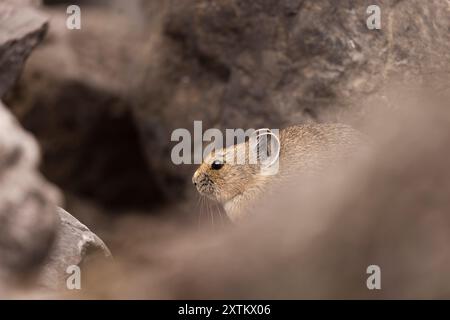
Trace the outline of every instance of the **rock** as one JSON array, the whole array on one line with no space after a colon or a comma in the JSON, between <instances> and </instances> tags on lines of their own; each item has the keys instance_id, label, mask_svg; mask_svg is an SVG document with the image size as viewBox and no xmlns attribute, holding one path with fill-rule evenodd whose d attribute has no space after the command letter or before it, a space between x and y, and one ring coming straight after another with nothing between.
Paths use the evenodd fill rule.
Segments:
<instances>
[{"instance_id":1,"label":"rock","mask_svg":"<svg viewBox=\"0 0 450 320\"><path fill-rule=\"evenodd\" d=\"M37 273L47 255L55 235L57 223L55 204L60 202L59 192L45 181L38 172L37 167L39 156L39 150L35 139L23 130L15 119L0 102L0 236L0 287L7 281L21 280L32 274Z\"/></svg>"},{"instance_id":2,"label":"rock","mask_svg":"<svg viewBox=\"0 0 450 320\"><path fill-rule=\"evenodd\" d=\"M66 273L68 266L79 266L83 273L83 267L88 265L92 260L102 258L111 258L112 256L110 251L101 239L93 233L83 224L63 209L58 208L58 214L60 219L60 223L55 241L53 247L41 274L39 282L46 287L54 289L61 289L66 287L66 279L70 274Z\"/></svg>"},{"instance_id":3,"label":"rock","mask_svg":"<svg viewBox=\"0 0 450 320\"><path fill-rule=\"evenodd\" d=\"M0 99L6 91L16 80L22 68L24 63L31 51L42 39L45 34L47 27L47 20L35 10L28 7L17 6L13 6L7 2L2 2L0 5Z\"/></svg>"},{"instance_id":4,"label":"rock","mask_svg":"<svg viewBox=\"0 0 450 320\"><path fill-rule=\"evenodd\" d=\"M7 296L12 287L35 284L37 278L40 284L50 288L56 288L61 278L65 275L65 266L69 264L80 265L88 263L95 251L100 251L110 257L110 252L101 240L73 217L62 209L56 207L63 201L59 190L44 179L39 172L40 150L34 137L25 131L0 100L0 296ZM13 5L3 1L0 5L0 96L8 90L17 78L27 57L35 46L42 38L46 30L46 20L32 9L23 6L25 2Z\"/></svg>"},{"instance_id":5,"label":"rock","mask_svg":"<svg viewBox=\"0 0 450 320\"><path fill-rule=\"evenodd\" d=\"M413 100L414 104L407 103L388 119L382 113L370 119L369 131L375 131L374 149L370 157L354 158L338 169L329 170L319 179L297 178L295 189L288 184L284 190L273 194L259 204L253 220L232 230L227 228L193 229L191 234L186 235L186 225L176 228L158 227L163 236L156 236L157 232L148 232L156 226L143 222L129 225L123 233L117 232L118 239L128 244L118 255L117 263L123 265L110 273L106 268L99 271L99 277L90 285L96 288L98 297L108 296L113 299L368 299L439 299L448 297L450 286L449 269L450 253L447 246L450 241L450 172L448 168L450 153L450 117L449 98L417 94L421 90L416 90L415 94L405 97L404 101ZM373 274L368 267L374 265L381 268L381 290L368 290Z\"/></svg>"}]
</instances>

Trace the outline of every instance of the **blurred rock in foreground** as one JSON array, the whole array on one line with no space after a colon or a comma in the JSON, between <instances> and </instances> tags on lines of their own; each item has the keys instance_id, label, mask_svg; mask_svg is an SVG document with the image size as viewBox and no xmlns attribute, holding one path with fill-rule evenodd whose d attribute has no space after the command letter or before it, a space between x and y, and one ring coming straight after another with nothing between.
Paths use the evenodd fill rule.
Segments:
<instances>
[{"instance_id":1,"label":"blurred rock in foreground","mask_svg":"<svg viewBox=\"0 0 450 320\"><path fill-rule=\"evenodd\" d=\"M38 172L37 167L39 156L39 151L36 141L20 127L18 123L0 102L0 250L0 274L16 280L22 280L31 273L38 272L52 245L57 227L56 205L60 200L58 191L44 180ZM3 278L0 286L5 282Z\"/></svg>"},{"instance_id":2,"label":"blurred rock in foreground","mask_svg":"<svg viewBox=\"0 0 450 320\"><path fill-rule=\"evenodd\" d=\"M47 260L40 276L39 283L44 286L54 289L64 289L66 285L66 278L71 274L66 272L70 266L79 266L82 273L84 265L87 267L94 260L107 259L112 257L111 253L105 244L98 236L93 233L84 225L63 209L59 208L58 215L60 222L55 241L50 254Z\"/></svg>"},{"instance_id":3,"label":"blurred rock in foreground","mask_svg":"<svg viewBox=\"0 0 450 320\"><path fill-rule=\"evenodd\" d=\"M40 151L36 139L25 131L0 100L0 297L6 298L11 297L11 288L34 285L37 278L46 289L60 287L59 283L66 283L62 280L66 275L66 264L81 265L86 263L95 251L100 251L106 256L110 256L110 252L101 240L69 214L56 206L62 202L60 191L47 182L41 175L38 169L40 158ZM26 7L16 7L3 1L0 5L0 97L11 87L18 76L28 55L44 36L47 23L45 19L33 9Z\"/></svg>"}]
</instances>

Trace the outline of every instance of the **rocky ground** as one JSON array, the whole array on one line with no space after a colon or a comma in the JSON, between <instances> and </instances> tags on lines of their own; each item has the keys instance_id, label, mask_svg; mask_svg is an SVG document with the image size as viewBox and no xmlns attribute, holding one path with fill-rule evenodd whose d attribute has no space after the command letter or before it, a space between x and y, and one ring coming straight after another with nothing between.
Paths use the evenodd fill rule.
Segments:
<instances>
[{"instance_id":1,"label":"rocky ground","mask_svg":"<svg viewBox=\"0 0 450 320\"><path fill-rule=\"evenodd\" d=\"M373 113L382 114L386 119L395 118L397 106L406 95L398 95L397 87L427 86L445 93L449 89L450 33L450 5L447 1L391 0L378 1L382 14L382 30L369 30L366 25L368 1L298 0L232 0L226 1L188 0L177 2L159 0L107 1L0 1L0 126L0 190L0 274L9 279L25 279L53 287L62 281L66 264L81 264L87 254L98 249L105 257L110 254L102 241L67 213L57 207L62 206L101 236L113 251L131 247L148 238L132 227L140 224L156 234L151 246L157 246L160 232L165 236L177 233L160 226L155 217L168 217L178 225L191 225L196 222L195 196L189 182L194 166L175 166L170 160L170 135L175 128L185 128L193 132L193 120L202 120L204 127L230 128L283 127L290 124L331 121L347 122L362 130ZM67 4L79 4L82 9L82 30L68 30L65 26ZM81 249L75 246L81 238L84 242Z\"/></svg>"}]
</instances>

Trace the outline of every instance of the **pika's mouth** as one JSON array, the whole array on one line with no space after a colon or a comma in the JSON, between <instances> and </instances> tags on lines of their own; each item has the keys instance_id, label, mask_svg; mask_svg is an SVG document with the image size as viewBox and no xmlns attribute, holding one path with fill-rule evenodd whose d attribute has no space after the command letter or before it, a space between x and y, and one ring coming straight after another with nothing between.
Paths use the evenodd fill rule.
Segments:
<instances>
[{"instance_id":1,"label":"pika's mouth","mask_svg":"<svg viewBox=\"0 0 450 320\"><path fill-rule=\"evenodd\" d=\"M204 178L200 180L195 182L194 183L194 184L198 192L203 196L205 196L213 200L216 200L214 182L212 181L208 178Z\"/></svg>"}]
</instances>

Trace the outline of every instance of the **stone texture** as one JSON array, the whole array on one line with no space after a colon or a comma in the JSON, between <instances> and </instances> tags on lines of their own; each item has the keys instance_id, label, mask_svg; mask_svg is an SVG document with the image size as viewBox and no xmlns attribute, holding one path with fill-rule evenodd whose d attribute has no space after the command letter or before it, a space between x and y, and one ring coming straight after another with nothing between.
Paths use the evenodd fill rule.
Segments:
<instances>
[{"instance_id":1,"label":"stone texture","mask_svg":"<svg viewBox=\"0 0 450 320\"><path fill-rule=\"evenodd\" d=\"M47 21L43 16L33 9L27 7L17 6L13 6L8 2L2 2L0 5L0 99L6 91L16 80L22 68L24 63L31 51L42 39L45 34L47 26Z\"/></svg>"},{"instance_id":2,"label":"stone texture","mask_svg":"<svg viewBox=\"0 0 450 320\"><path fill-rule=\"evenodd\" d=\"M105 244L97 235L93 233L83 224L63 209L58 208L58 214L60 222L55 241L49 256L45 264L42 272L39 281L43 286L55 289L63 289L66 285L66 279L69 275L66 271L69 266L75 265L80 267L83 274L83 266L87 266L92 260L102 258L112 258L111 253Z\"/></svg>"},{"instance_id":3,"label":"stone texture","mask_svg":"<svg viewBox=\"0 0 450 320\"><path fill-rule=\"evenodd\" d=\"M39 159L39 153L36 141L20 127L18 123L0 102L0 237L0 276L4 277L2 285L7 277L11 281L23 279L28 275L38 271L52 244L57 224L57 218L54 204L60 201L59 193L56 189L48 184L39 174L36 167Z\"/></svg>"},{"instance_id":4,"label":"stone texture","mask_svg":"<svg viewBox=\"0 0 450 320\"><path fill-rule=\"evenodd\" d=\"M27 285L33 285L38 277L41 285L50 288L57 288L60 280L66 275L64 268L66 264L86 264L95 251L101 251L109 257L110 252L99 238L73 217L62 209L56 207L63 201L59 190L42 177L38 168L40 161L40 150L36 140L32 135L25 131L4 104L0 100L0 297L10 297L12 287ZM30 52L42 38L46 31L46 20L32 8L26 6L26 1L15 3L9 1L0 3L0 97L15 83Z\"/></svg>"},{"instance_id":5,"label":"stone texture","mask_svg":"<svg viewBox=\"0 0 450 320\"><path fill-rule=\"evenodd\" d=\"M173 229L143 223L124 226L124 230L130 230L138 241L132 241L127 231L123 232L123 252L117 248L118 263L123 265L109 274L107 269L101 269L92 284L99 296L124 299L277 299L445 299L449 297L450 280L448 276L450 229L450 172L448 168L450 137L450 118L449 97L433 95L421 96L418 89L412 96L408 95L398 111L387 120L383 113L369 119L372 134L375 138L373 153L369 158L349 160L345 166L327 171L321 179L296 178L295 189L288 184L284 190L267 197L267 202L262 202L253 220L236 228L226 228L194 229L192 234L186 235L186 225ZM381 290L368 290L366 283L370 275L365 272L370 264L381 267ZM157 237L158 232L165 232L164 236ZM414 103L406 102L411 97Z\"/></svg>"}]
</instances>

